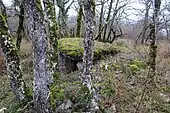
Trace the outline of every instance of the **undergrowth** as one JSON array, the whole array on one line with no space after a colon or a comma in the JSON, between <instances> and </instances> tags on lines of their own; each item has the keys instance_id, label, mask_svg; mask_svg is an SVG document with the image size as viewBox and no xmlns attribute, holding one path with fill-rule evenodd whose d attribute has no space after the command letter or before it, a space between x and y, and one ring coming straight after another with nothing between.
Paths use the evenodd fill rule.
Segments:
<instances>
[{"instance_id":1,"label":"undergrowth","mask_svg":"<svg viewBox=\"0 0 170 113\"><path fill-rule=\"evenodd\" d=\"M97 92L100 99L98 102L102 113L146 113L170 113L170 70L169 66L170 58L168 57L164 58L158 55L157 60L157 70L152 81L149 77L150 71L147 65L147 51L148 47L144 46L139 46L134 49L133 45L122 42L116 42L117 46L122 46L123 43L127 50L122 52L114 56L108 56L99 61L94 65L92 70L93 74L93 86ZM92 97L87 88L83 86L80 80L81 71L76 71L69 74L55 73L54 78L54 83L50 87L50 102L52 111L57 112L65 113L78 112L85 112L89 111L90 101ZM17 113L18 109L22 109L25 105L20 104L14 99L14 95L11 93L6 76L1 76L1 80L4 82L1 82L1 94L0 96L2 101L0 104L0 108L6 107L9 113ZM33 73L31 68L33 64L30 60L23 62L23 67L24 77L27 81L30 87L32 87ZM31 107L29 107L25 110L28 112Z\"/></svg>"}]
</instances>

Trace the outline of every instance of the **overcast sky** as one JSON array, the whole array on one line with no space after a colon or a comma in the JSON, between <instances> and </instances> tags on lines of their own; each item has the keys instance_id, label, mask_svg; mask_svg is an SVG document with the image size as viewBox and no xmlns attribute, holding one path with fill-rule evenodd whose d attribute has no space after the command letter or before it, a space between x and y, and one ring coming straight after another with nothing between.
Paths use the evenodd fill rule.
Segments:
<instances>
[{"instance_id":1,"label":"overcast sky","mask_svg":"<svg viewBox=\"0 0 170 113\"><path fill-rule=\"evenodd\" d=\"M136 2L131 4L131 6L134 8L142 8L143 6L137 2L139 1L137 0L133 0L131 0ZM135 15L131 13L138 13L133 10L130 11L127 12L130 14L130 19L134 19L133 20L135 19L135 21L138 17L138 19L140 18ZM3 1L6 6L10 6L12 4L12 0L3 0ZM74 16L78 14L72 9L68 11L70 12L69 13L68 12L69 16L75 15Z\"/></svg>"},{"instance_id":2,"label":"overcast sky","mask_svg":"<svg viewBox=\"0 0 170 113\"><path fill-rule=\"evenodd\" d=\"M3 0L3 3L8 6L10 6L12 2L11 1L13 0Z\"/></svg>"}]
</instances>

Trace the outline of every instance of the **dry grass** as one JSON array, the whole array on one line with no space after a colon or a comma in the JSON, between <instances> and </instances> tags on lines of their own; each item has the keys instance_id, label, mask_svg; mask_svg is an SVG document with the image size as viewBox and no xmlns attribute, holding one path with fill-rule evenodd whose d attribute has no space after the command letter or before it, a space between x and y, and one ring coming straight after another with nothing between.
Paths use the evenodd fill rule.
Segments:
<instances>
[{"instance_id":1,"label":"dry grass","mask_svg":"<svg viewBox=\"0 0 170 113\"><path fill-rule=\"evenodd\" d=\"M104 65L111 66L108 69L112 71L108 74L108 70L101 72L101 69L98 70L103 74L99 74L105 76L111 76L111 77L115 76L113 80L115 85L115 91L116 89L115 95L113 99L112 104L115 104L117 111L116 113L170 113L170 86L169 88L170 80L170 57L168 56L169 52L169 45L165 42L160 42L158 45L158 50L157 63L156 68L157 66L157 72L154 78L154 84L156 85L151 85L149 81L150 81L149 77L149 70L147 66L146 69L141 69L135 73L132 72L132 70L129 70L128 64L135 59L141 60L142 61L147 62L149 51L149 46L141 45L137 45L135 49L133 46L133 41L132 43L130 42L131 45L128 45L128 47L129 51L126 51L113 57L109 57L104 60L97 65L103 65L104 61ZM114 65L112 64L116 65L121 68L114 70L115 66L113 67L110 65ZM125 43L129 44L129 42L125 41Z\"/></svg>"}]
</instances>

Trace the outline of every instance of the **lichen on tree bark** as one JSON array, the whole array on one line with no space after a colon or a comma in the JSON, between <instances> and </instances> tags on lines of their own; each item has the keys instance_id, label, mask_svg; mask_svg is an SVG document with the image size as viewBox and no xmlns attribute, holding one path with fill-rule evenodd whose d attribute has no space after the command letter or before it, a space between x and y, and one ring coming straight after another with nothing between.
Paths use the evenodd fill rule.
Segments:
<instances>
[{"instance_id":1,"label":"lichen on tree bark","mask_svg":"<svg viewBox=\"0 0 170 113\"><path fill-rule=\"evenodd\" d=\"M44 5L44 9L47 17L46 16L48 27L49 35L50 43L52 46L52 50L54 57L58 57L55 55L57 55L58 47L58 25L56 19L55 7L54 0L43 0Z\"/></svg>"},{"instance_id":2,"label":"lichen on tree bark","mask_svg":"<svg viewBox=\"0 0 170 113\"><path fill-rule=\"evenodd\" d=\"M48 81L50 76L48 72L47 63L47 37L46 33L45 26L44 16L40 0L25 0L25 10L28 21L28 26L29 36L32 42L33 46L34 67L34 95L33 100L34 98L34 104L35 110L39 113L49 113L49 83Z\"/></svg>"},{"instance_id":3,"label":"lichen on tree bark","mask_svg":"<svg viewBox=\"0 0 170 113\"><path fill-rule=\"evenodd\" d=\"M2 49L3 53L4 51L6 61L7 69L7 73L10 80L10 83L12 91L13 91L17 98L18 99L22 101L25 101L26 97L26 86L21 72L20 61L18 53L16 48L14 44L12 39L12 35L10 33L7 23L5 7L2 1L3 0L0 0L0 10L1 8L0 15L0 42Z\"/></svg>"},{"instance_id":4,"label":"lichen on tree bark","mask_svg":"<svg viewBox=\"0 0 170 113\"><path fill-rule=\"evenodd\" d=\"M55 70L56 65L58 60L58 36L59 38L58 29L58 24L56 20L55 4L55 1L53 0L43 0L44 13L45 17L46 24L47 26L46 31L48 34L47 38L48 38L50 45L50 47L48 51L48 57L49 69L51 77L49 81L51 84L53 81L53 77Z\"/></svg>"},{"instance_id":5,"label":"lichen on tree bark","mask_svg":"<svg viewBox=\"0 0 170 113\"><path fill-rule=\"evenodd\" d=\"M151 69L152 76L153 75L155 75L156 63L156 58L157 50L156 52L157 47L156 42L157 36L157 32L158 18L160 9L161 1L162 0L154 0L154 6L153 19L153 23L150 24L150 30L151 28L150 35L150 45L149 60L149 66Z\"/></svg>"},{"instance_id":6,"label":"lichen on tree bark","mask_svg":"<svg viewBox=\"0 0 170 113\"><path fill-rule=\"evenodd\" d=\"M99 109L96 100L97 102L97 98L98 99L95 91L93 87L92 86L92 75L91 71L93 63L93 57L94 51L93 53L94 43L94 39L95 23L95 1L93 0L82 0L83 5L84 19L84 41L83 39L84 45L84 50L83 61L84 67L83 72L81 77L82 79L83 84L88 88L90 92L93 96L92 103L91 101L92 105L92 109L96 110Z\"/></svg>"}]
</instances>

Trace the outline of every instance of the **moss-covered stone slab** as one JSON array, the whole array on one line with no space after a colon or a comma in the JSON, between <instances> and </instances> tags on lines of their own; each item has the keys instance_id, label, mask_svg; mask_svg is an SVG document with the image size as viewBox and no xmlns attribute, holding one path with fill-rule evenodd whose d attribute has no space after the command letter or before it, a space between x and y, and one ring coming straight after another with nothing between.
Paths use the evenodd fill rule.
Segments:
<instances>
[{"instance_id":1,"label":"moss-covered stone slab","mask_svg":"<svg viewBox=\"0 0 170 113\"><path fill-rule=\"evenodd\" d=\"M83 39L81 38L63 38L65 39L60 39L58 44L58 48L60 52L72 58L76 58L83 57L84 50L83 45ZM113 44L106 43L95 41L94 42L94 59L97 59L101 57L101 55L111 54L115 54L120 51L120 48Z\"/></svg>"},{"instance_id":2,"label":"moss-covered stone slab","mask_svg":"<svg viewBox=\"0 0 170 113\"><path fill-rule=\"evenodd\" d=\"M60 71L66 73L70 73L68 72L74 71L78 69L79 69L77 65L80 62L82 62L83 55L84 51L83 44L83 39L81 38L63 38L65 39L60 39L58 45L58 61L59 66L58 66ZM95 41L94 44L94 61L98 60L102 58L102 56L105 56L110 54L114 55L118 53L121 49L121 47L116 44L112 44L106 43Z\"/></svg>"}]
</instances>

